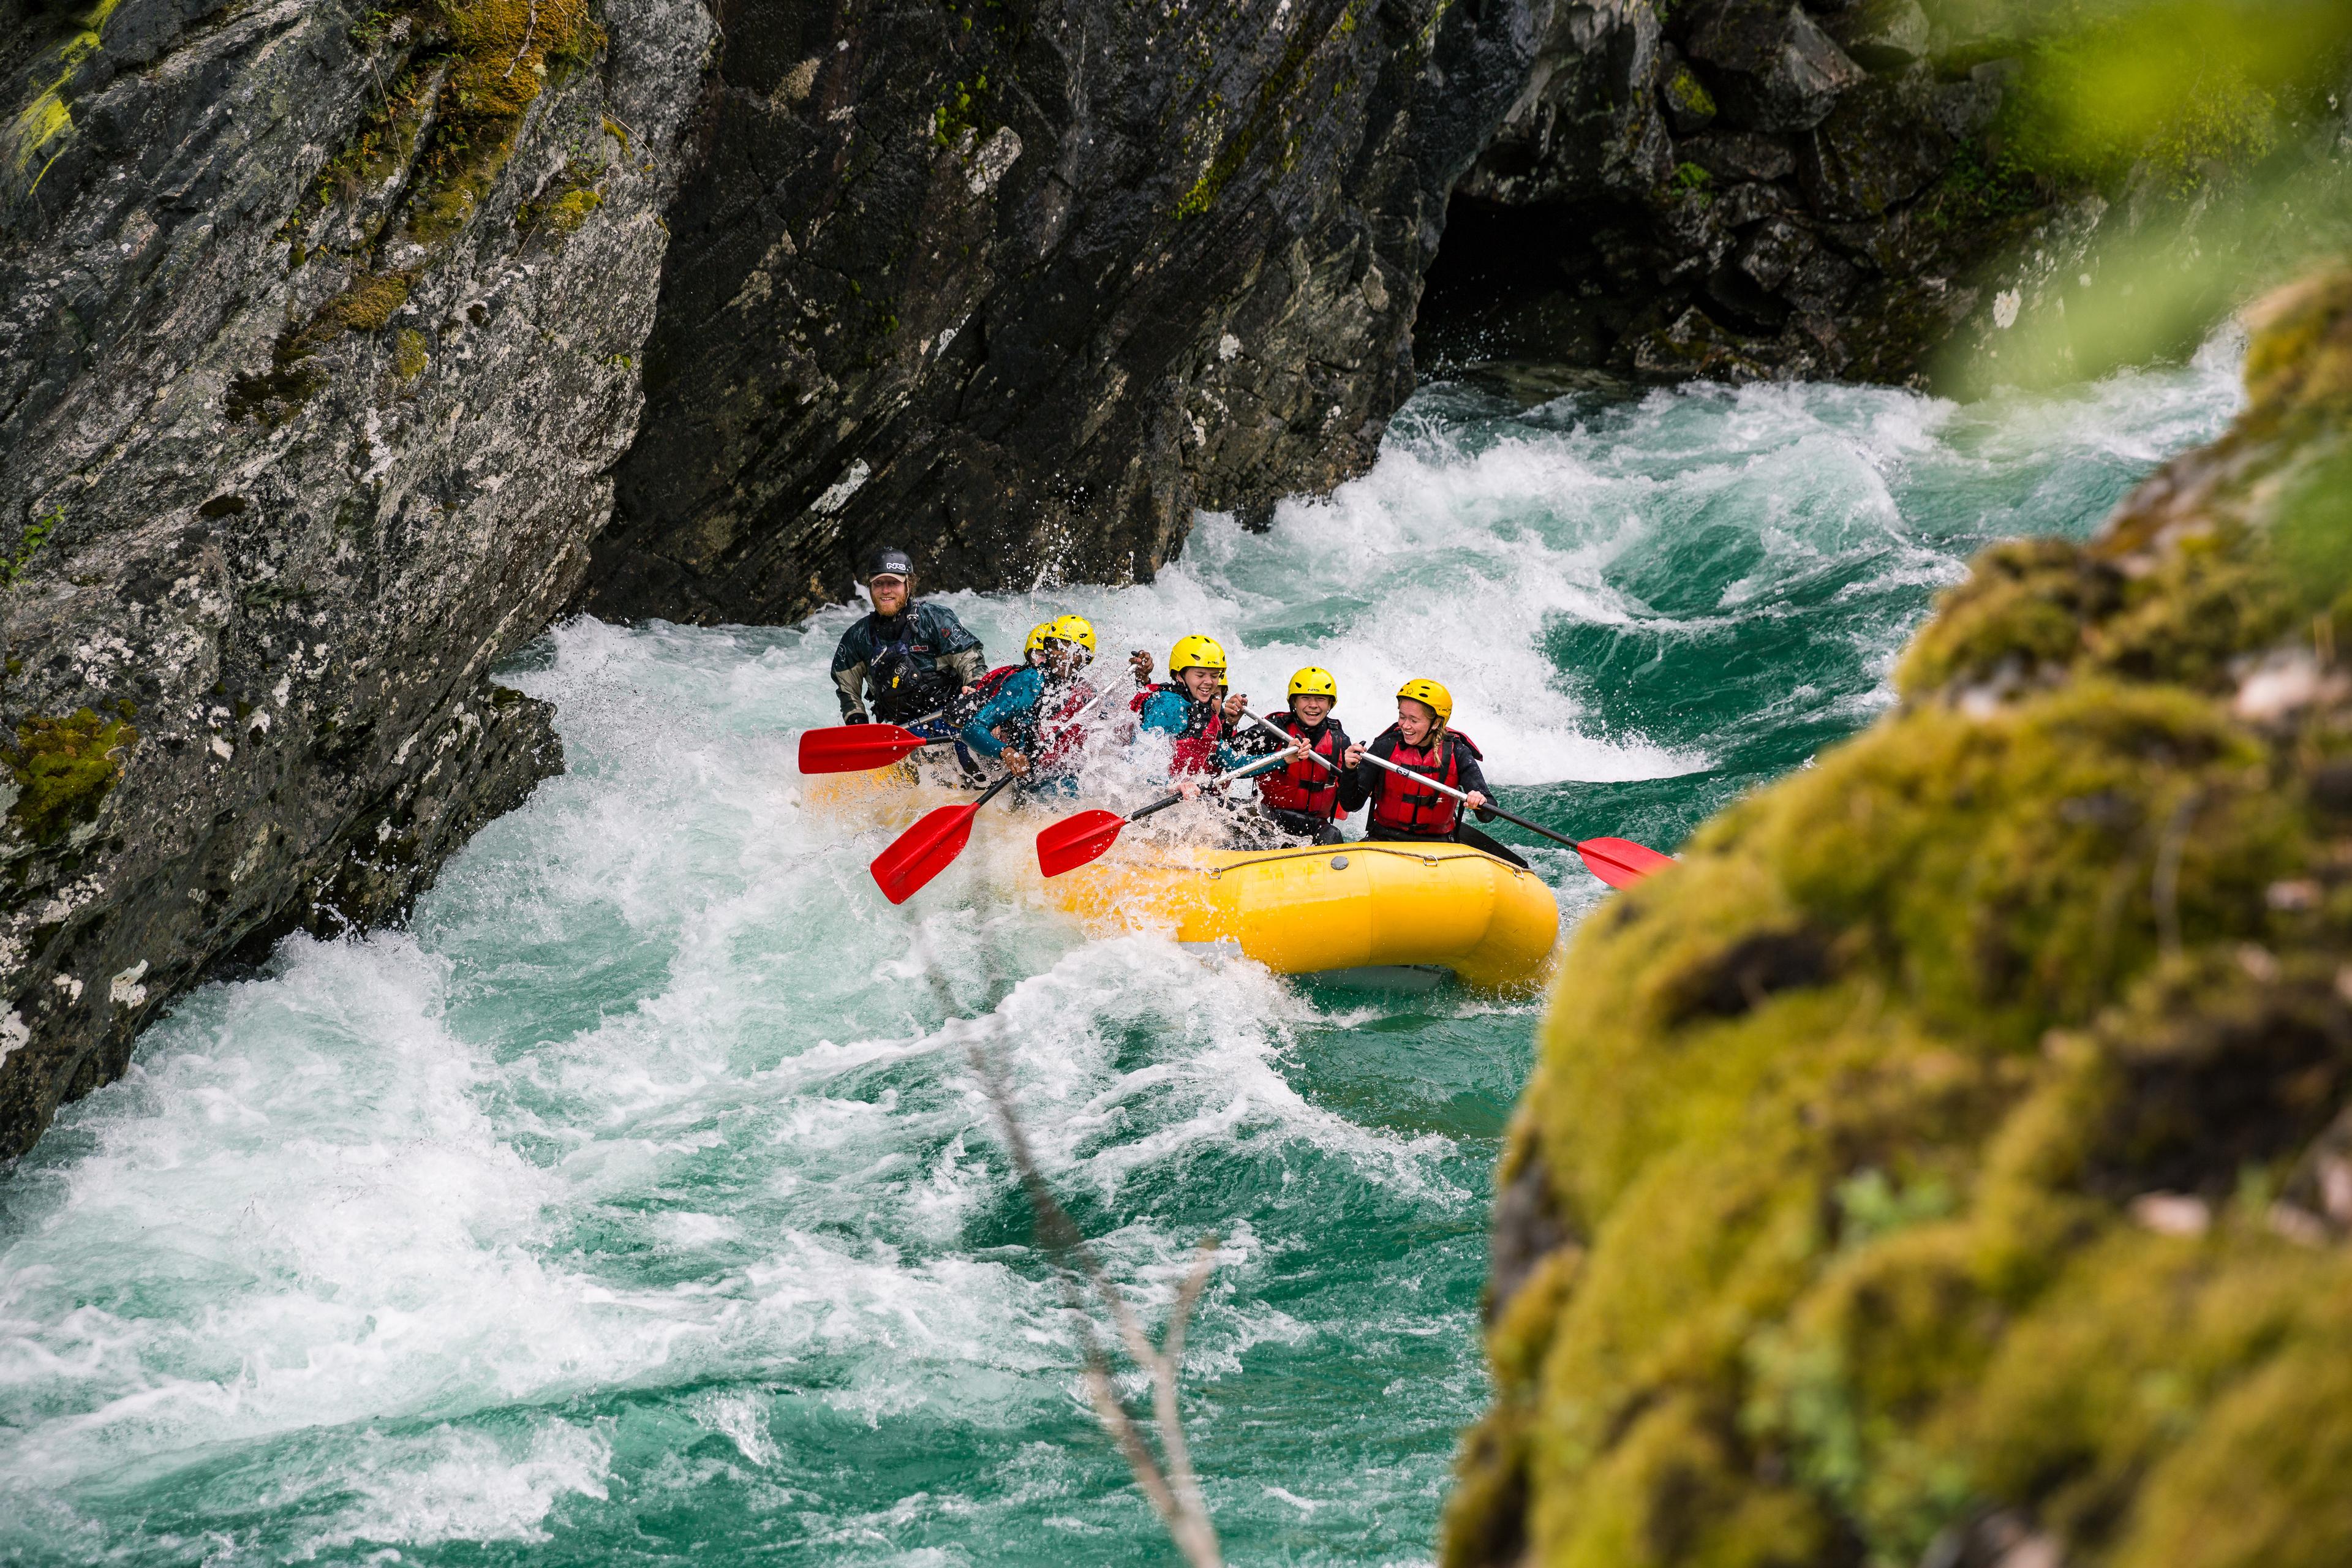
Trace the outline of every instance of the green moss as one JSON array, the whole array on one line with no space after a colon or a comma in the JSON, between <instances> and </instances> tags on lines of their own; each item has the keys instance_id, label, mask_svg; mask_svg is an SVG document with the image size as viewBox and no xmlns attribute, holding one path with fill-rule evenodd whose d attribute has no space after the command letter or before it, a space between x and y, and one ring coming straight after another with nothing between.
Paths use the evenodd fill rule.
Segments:
<instances>
[{"instance_id":1,"label":"green moss","mask_svg":"<svg viewBox=\"0 0 2352 1568\"><path fill-rule=\"evenodd\" d=\"M233 379L225 398L225 407L232 419L256 419L272 426L285 423L328 384L325 374L309 362L314 353L347 333L381 331L408 299L415 274L404 270L356 277L299 328L282 333L274 350L269 371Z\"/></svg>"},{"instance_id":2,"label":"green moss","mask_svg":"<svg viewBox=\"0 0 2352 1568\"><path fill-rule=\"evenodd\" d=\"M7 814L23 834L44 846L60 839L73 826L93 819L101 803L121 776L124 756L139 737L123 719L106 719L85 707L63 718L33 717L16 726L14 746L7 749L5 763L18 793Z\"/></svg>"},{"instance_id":3,"label":"green moss","mask_svg":"<svg viewBox=\"0 0 2352 1568\"><path fill-rule=\"evenodd\" d=\"M524 118L549 81L593 57L604 42L586 0L414 0L371 15L354 33L364 47L380 47L396 18L408 20L421 38L404 69L360 132L326 163L312 195L278 228L297 268L315 253L304 240L331 205L356 202L408 171L403 233L429 251L425 262L383 270L376 258L392 215L379 214L345 258L357 273L351 284L300 327L280 336L267 371L233 379L224 400L230 417L282 424L327 384L327 373L308 362L315 353L346 333L381 331L405 301L415 279L445 252L489 192L511 155ZM524 226L561 236L575 230L601 203L601 196L569 176ZM404 345L396 352L395 369L405 381L416 358Z\"/></svg>"},{"instance_id":4,"label":"green moss","mask_svg":"<svg viewBox=\"0 0 2352 1568\"><path fill-rule=\"evenodd\" d=\"M397 334L394 364L395 376L403 383L412 382L423 374L430 363L427 340L422 332L413 329L404 329Z\"/></svg>"},{"instance_id":5,"label":"green moss","mask_svg":"<svg viewBox=\"0 0 2352 1568\"><path fill-rule=\"evenodd\" d=\"M1719 111L1717 103L1707 89L1687 65L1683 65L1664 84L1664 93L1669 103L1691 119L1710 120Z\"/></svg>"},{"instance_id":6,"label":"green moss","mask_svg":"<svg viewBox=\"0 0 2352 1568\"><path fill-rule=\"evenodd\" d=\"M224 396L224 410L232 420L256 420L272 428L289 422L307 402L328 384L323 371L304 360L287 363L274 363L268 371L233 378Z\"/></svg>"},{"instance_id":7,"label":"green moss","mask_svg":"<svg viewBox=\"0 0 2352 1568\"><path fill-rule=\"evenodd\" d=\"M16 548L0 560L0 589L12 587L21 579L37 552L56 528L63 522L65 513L61 502L28 522L21 531Z\"/></svg>"},{"instance_id":8,"label":"green moss","mask_svg":"<svg viewBox=\"0 0 2352 1568\"><path fill-rule=\"evenodd\" d=\"M457 52L441 95L434 142L422 165L423 191L408 222L411 236L429 245L447 238L467 221L510 156L524 116L551 75L593 57L604 41L585 0L442 0L440 6Z\"/></svg>"},{"instance_id":9,"label":"green moss","mask_svg":"<svg viewBox=\"0 0 2352 1568\"><path fill-rule=\"evenodd\" d=\"M950 85L942 102L935 108L932 117L933 140L941 148L955 147L969 132L976 140L984 138L991 127L985 106L989 77L983 68L969 82L959 80Z\"/></svg>"},{"instance_id":10,"label":"green moss","mask_svg":"<svg viewBox=\"0 0 2352 1568\"><path fill-rule=\"evenodd\" d=\"M83 65L101 51L103 30L121 0L101 0L83 12L62 38L37 55L24 75L45 85L10 123L5 134L7 169L22 195L30 195L68 143L74 123L68 105Z\"/></svg>"},{"instance_id":11,"label":"green moss","mask_svg":"<svg viewBox=\"0 0 2352 1568\"><path fill-rule=\"evenodd\" d=\"M1285 122L1294 99L1312 76L1307 69L1319 38L1317 35L1302 26L1261 85L1250 115L1238 132L1225 140L1213 158L1176 205L1174 216L1180 220L1200 216L1213 206L1233 177L1237 174L1262 139ZM1350 0L1331 26L1330 36L1343 37L1355 31L1361 0ZM1433 29L1444 8L1442 5L1428 25Z\"/></svg>"},{"instance_id":12,"label":"green moss","mask_svg":"<svg viewBox=\"0 0 2352 1568\"><path fill-rule=\"evenodd\" d=\"M1899 711L1700 829L1674 868L1604 906L1575 935L1503 1164L1507 1181L1540 1178L1564 1246L1540 1262L1490 1329L1496 1408L1466 1444L1444 1542L1448 1563L1920 1563L1994 1510L2015 1512L2094 1568L2262 1568L2351 1562L2352 1248L2308 1245L2352 1217L2275 1207L2352 1105L2352 816L2320 771L2352 754L2352 690L2319 682L2304 707L2240 712L2238 685L2256 659L2325 655L2352 572L2341 502L2352 426L2352 277L2318 285L2258 315L2246 412L2231 436L2142 490L2096 541L2001 546L1947 603L1903 665Z\"/></svg>"},{"instance_id":13,"label":"green moss","mask_svg":"<svg viewBox=\"0 0 2352 1568\"><path fill-rule=\"evenodd\" d=\"M562 171L538 197L518 208L515 226L525 234L544 234L559 240L577 231L602 205L603 197L595 184L603 171L601 165L588 159L570 159Z\"/></svg>"}]
</instances>

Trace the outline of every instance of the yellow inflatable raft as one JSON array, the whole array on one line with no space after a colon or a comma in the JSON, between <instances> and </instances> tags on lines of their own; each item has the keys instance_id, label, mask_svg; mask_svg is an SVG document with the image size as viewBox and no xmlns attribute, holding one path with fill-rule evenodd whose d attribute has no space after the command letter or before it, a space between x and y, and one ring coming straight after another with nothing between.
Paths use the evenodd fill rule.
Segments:
<instances>
[{"instance_id":1,"label":"yellow inflatable raft","mask_svg":"<svg viewBox=\"0 0 2352 1568\"><path fill-rule=\"evenodd\" d=\"M1046 898L1097 930L1164 930L1187 946L1237 952L1278 973L1382 984L1427 984L1446 970L1472 986L1509 993L1540 985L1557 934L1559 916L1551 890L1538 876L1466 846L1357 842L1260 852L1189 848L1129 836L1101 859L1054 879L1040 877L1030 847L1039 827L1079 807L1058 803L1053 811L987 809L978 816L971 854L1041 887ZM903 826L933 806L970 797L915 784L904 771L812 778L803 798L812 807Z\"/></svg>"}]
</instances>

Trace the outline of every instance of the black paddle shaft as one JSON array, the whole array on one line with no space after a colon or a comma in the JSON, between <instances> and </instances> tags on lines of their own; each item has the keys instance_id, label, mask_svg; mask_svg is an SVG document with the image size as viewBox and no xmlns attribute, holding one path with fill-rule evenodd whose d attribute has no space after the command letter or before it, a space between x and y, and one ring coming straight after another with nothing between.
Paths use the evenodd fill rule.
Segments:
<instances>
[{"instance_id":1,"label":"black paddle shaft","mask_svg":"<svg viewBox=\"0 0 2352 1568\"><path fill-rule=\"evenodd\" d=\"M1208 782L1215 784L1234 782L1271 768L1276 762L1287 762L1286 753L1276 753ZM1179 804L1185 798L1181 792L1154 802L1127 816L1126 822L1132 824L1156 813Z\"/></svg>"},{"instance_id":2,"label":"black paddle shaft","mask_svg":"<svg viewBox=\"0 0 2352 1568\"><path fill-rule=\"evenodd\" d=\"M1367 750L1365 759L1388 771L1425 784L1466 805L1465 795L1413 769L1394 763L1372 754ZM1578 842L1503 809L1490 802L1482 810L1573 849L1581 849ZM1254 714L1246 714L1248 719L1287 742L1294 739ZM1307 754L1328 770L1337 773L1339 768L1328 759L1310 751Z\"/></svg>"}]
</instances>

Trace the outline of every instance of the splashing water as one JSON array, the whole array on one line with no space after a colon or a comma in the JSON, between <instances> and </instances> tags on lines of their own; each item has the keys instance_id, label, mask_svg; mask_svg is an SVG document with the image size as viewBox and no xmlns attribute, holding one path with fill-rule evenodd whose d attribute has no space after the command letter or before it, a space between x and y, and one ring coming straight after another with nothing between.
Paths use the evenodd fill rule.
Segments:
<instances>
[{"instance_id":1,"label":"splashing water","mask_svg":"<svg viewBox=\"0 0 2352 1568\"><path fill-rule=\"evenodd\" d=\"M1236 1560L1364 1563L1427 1560L1455 1436L1487 1392L1475 1339L1487 1173L1529 1052L1533 1008L1447 990L1419 997L1343 993L1192 955L1150 935L1091 941L1009 877L955 871L901 911L877 898L864 868L887 832L803 806L792 738L833 715L825 662L846 610L788 629L560 627L509 679L557 703L572 770L475 839L400 933L284 944L261 977L205 987L147 1033L129 1079L67 1109L44 1143L0 1178L0 1555L12 1561L1047 1563L1164 1559L1157 1527L1085 1411L1061 1290L1038 1254L963 1053L975 1037L998 1039L1045 1170L1137 1300L1164 1308L1197 1236L1218 1230L1225 1255L1187 1352L1188 1421L1219 1525ZM1181 564L1147 587L952 599L996 653L1050 609L1089 614L1108 654L1212 631L1263 708L1300 662L1337 670L1343 719L1369 739L1407 674L1444 678L1511 805L1560 830L1673 844L1714 807L1866 722L1906 632L1984 542L2021 531L2084 532L2158 459L2217 432L2235 402L2232 344L2182 368L1962 409L1903 392L1815 386L1658 393L1635 405L1515 407L1456 385L1420 395L1371 475L1253 535L1205 519ZM1572 917L1601 895L1562 851L1531 850Z\"/></svg>"}]
</instances>

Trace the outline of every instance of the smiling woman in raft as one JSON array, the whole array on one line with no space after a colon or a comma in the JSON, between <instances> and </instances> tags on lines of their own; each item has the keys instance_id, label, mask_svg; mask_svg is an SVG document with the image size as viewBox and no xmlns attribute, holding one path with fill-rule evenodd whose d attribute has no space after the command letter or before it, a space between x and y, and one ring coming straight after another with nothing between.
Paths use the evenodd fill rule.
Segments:
<instances>
[{"instance_id":1,"label":"smiling woman in raft","mask_svg":"<svg viewBox=\"0 0 2352 1568\"><path fill-rule=\"evenodd\" d=\"M1397 721L1368 745L1350 745L1344 756L1350 772L1341 784L1340 804L1347 811L1370 804L1367 840L1460 842L1517 865L1527 864L1516 853L1462 820L1462 802L1365 760L1369 755L1462 793L1481 821L1494 820L1478 748L1467 736L1449 728L1454 707L1449 690L1433 679L1416 679L1406 681L1397 694Z\"/></svg>"}]
</instances>

